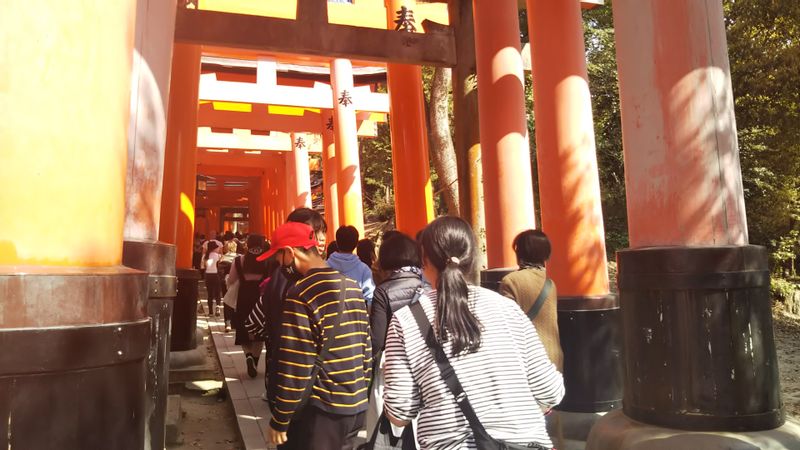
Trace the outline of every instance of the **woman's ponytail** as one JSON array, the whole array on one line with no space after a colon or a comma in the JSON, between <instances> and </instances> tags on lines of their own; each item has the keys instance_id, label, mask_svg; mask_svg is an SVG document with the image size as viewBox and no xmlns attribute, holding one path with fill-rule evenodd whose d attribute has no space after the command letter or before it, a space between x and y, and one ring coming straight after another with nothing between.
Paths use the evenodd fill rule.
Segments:
<instances>
[{"instance_id":1,"label":"woman's ponytail","mask_svg":"<svg viewBox=\"0 0 800 450\"><path fill-rule=\"evenodd\" d=\"M454 355L474 352L480 347L482 326L469 307L469 289L463 273L471 271L474 262L475 242L473 233L467 222L455 217L442 217L429 224L422 236L422 245L425 258L438 270L436 313L437 336L440 341L452 339L452 350Z\"/></svg>"}]
</instances>

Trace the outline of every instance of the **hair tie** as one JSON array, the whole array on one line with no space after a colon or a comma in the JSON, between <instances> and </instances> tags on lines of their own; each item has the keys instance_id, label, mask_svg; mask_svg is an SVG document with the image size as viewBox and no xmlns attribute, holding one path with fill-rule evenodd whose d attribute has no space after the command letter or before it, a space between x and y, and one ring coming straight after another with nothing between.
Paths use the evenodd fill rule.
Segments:
<instances>
[{"instance_id":1,"label":"hair tie","mask_svg":"<svg viewBox=\"0 0 800 450\"><path fill-rule=\"evenodd\" d=\"M458 257L452 256L454 257L450 257L447 263L447 266L456 267L460 266L460 260Z\"/></svg>"}]
</instances>

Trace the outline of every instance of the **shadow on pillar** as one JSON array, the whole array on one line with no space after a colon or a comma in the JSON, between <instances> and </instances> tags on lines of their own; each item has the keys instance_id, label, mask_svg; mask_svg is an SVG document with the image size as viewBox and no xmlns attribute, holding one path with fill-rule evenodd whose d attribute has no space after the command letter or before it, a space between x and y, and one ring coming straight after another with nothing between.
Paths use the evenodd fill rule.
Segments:
<instances>
[{"instance_id":1,"label":"shadow on pillar","mask_svg":"<svg viewBox=\"0 0 800 450\"><path fill-rule=\"evenodd\" d=\"M172 320L172 328L171 351L183 351L192 350L197 347L196 336L199 280L201 279L200 271L193 269L188 269L176 268L177 282L177 293L173 307Z\"/></svg>"},{"instance_id":2,"label":"shadow on pillar","mask_svg":"<svg viewBox=\"0 0 800 450\"><path fill-rule=\"evenodd\" d=\"M147 449L163 449L165 444L166 413L169 379L170 326L174 299L176 294L177 279L175 275L175 246L158 242L124 241L123 248L123 264L149 273L148 280L148 288L147 313L150 318L150 336L147 363L146 388L147 402L145 410L147 417L145 432L145 439L148 443Z\"/></svg>"},{"instance_id":3,"label":"shadow on pillar","mask_svg":"<svg viewBox=\"0 0 800 450\"><path fill-rule=\"evenodd\" d=\"M751 431L773 429L784 424L784 413L780 396L780 384L773 333L767 250L758 246L728 246L724 247L666 247L618 251L619 285L624 328L626 379L623 410L628 417L651 425L688 430Z\"/></svg>"}]
</instances>

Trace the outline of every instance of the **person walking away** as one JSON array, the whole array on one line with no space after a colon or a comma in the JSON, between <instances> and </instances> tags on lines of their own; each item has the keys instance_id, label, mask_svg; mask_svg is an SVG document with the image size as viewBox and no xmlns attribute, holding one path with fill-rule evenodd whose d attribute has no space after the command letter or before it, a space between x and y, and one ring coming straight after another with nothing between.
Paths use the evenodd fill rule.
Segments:
<instances>
[{"instance_id":1,"label":"person walking away","mask_svg":"<svg viewBox=\"0 0 800 450\"><path fill-rule=\"evenodd\" d=\"M336 232L336 239L338 250L331 255L327 261L329 266L335 269L358 283L362 290L363 297L366 301L368 307L370 307L372 300L375 287L371 269L360 260L353 252L356 248L359 238L358 230L352 226L342 226Z\"/></svg>"},{"instance_id":2,"label":"person walking away","mask_svg":"<svg viewBox=\"0 0 800 450\"><path fill-rule=\"evenodd\" d=\"M321 255L313 228L305 224L289 222L279 227L273 234L273 249L265 254L266 259L274 253L283 271L289 279L298 274L299 280L288 291L281 318L278 354L276 358L277 390L268 432L268 442L282 449L318 450L355 448L355 438L364 425L372 362L366 306L357 283L328 266Z\"/></svg>"},{"instance_id":3,"label":"person walking away","mask_svg":"<svg viewBox=\"0 0 800 450\"><path fill-rule=\"evenodd\" d=\"M560 344L557 316L557 294L556 287L551 279L548 283L549 287L544 292L546 279L545 263L549 258L551 251L551 245L547 236L541 230L526 230L516 236L512 245L517 257L519 269L505 276L501 281L498 290L500 294L512 299L526 312L530 311L541 294L545 294L532 321L548 356L560 373L563 368L563 353Z\"/></svg>"},{"instance_id":4,"label":"person walking away","mask_svg":"<svg viewBox=\"0 0 800 450\"><path fill-rule=\"evenodd\" d=\"M539 230L525 230L515 237L512 247L516 254L519 270L506 275L501 281L498 289L499 293L514 300L528 315L535 327L549 358L555 365L558 371L563 373L563 353L560 343L557 312L557 290L554 282L546 276L545 264L551 253L551 244L546 234ZM563 447L563 433L559 413L555 410L545 417L553 434L558 447Z\"/></svg>"},{"instance_id":5,"label":"person walking away","mask_svg":"<svg viewBox=\"0 0 800 450\"><path fill-rule=\"evenodd\" d=\"M227 293L228 289L227 287L229 282L228 277L232 268L234 261L238 256L237 249L237 245L235 241L230 241L225 244L226 250L217 264L218 271L221 282L221 290L222 298L224 299ZM235 310L223 302L222 301L223 317L225 324L225 332L230 332L230 322L232 319ZM233 279L231 279L229 283L233 284Z\"/></svg>"},{"instance_id":6,"label":"person walking away","mask_svg":"<svg viewBox=\"0 0 800 450\"><path fill-rule=\"evenodd\" d=\"M299 273L286 274L277 267L270 271L270 277L263 293L256 303L247 319L245 326L249 334L260 337L266 341L266 360L265 393L261 398L274 406L276 389L275 382L277 376L274 361L278 351L278 347L283 306L288 289L294 285L299 278ZM325 250L325 236L327 232L327 225L320 213L309 208L302 207L294 210L287 216L287 222L298 223L303 223L312 227L316 237L320 254ZM261 260L267 262L274 261L275 256L261 256Z\"/></svg>"},{"instance_id":7,"label":"person walking away","mask_svg":"<svg viewBox=\"0 0 800 450\"><path fill-rule=\"evenodd\" d=\"M440 217L427 226L421 237L424 274L434 288L421 296L418 302L395 312L386 337L384 409L390 421L400 427L419 415L417 437L421 449L477 449L476 438L498 440L524 448L549 449L553 447L546 430L542 407L549 408L559 403L564 394L563 378L549 359L533 325L516 303L490 290L467 284L464 274L472 270L475 259L475 237L467 222L455 217ZM443 378L443 372L451 382L456 379L463 389L458 402ZM470 414L467 405L471 405L474 415ZM434 359L433 352L444 357Z\"/></svg>"},{"instance_id":8,"label":"person walking away","mask_svg":"<svg viewBox=\"0 0 800 450\"><path fill-rule=\"evenodd\" d=\"M221 249L215 241L210 241L207 246L207 251L205 257L205 275L204 275L207 293L208 312L209 316L219 316L219 312L215 308L215 303L221 303L221 287L217 264L221 256ZM202 312L202 306L200 308Z\"/></svg>"},{"instance_id":9,"label":"person walking away","mask_svg":"<svg viewBox=\"0 0 800 450\"><path fill-rule=\"evenodd\" d=\"M416 242L405 234L397 233L381 243L377 263L380 269L389 276L375 289L370 317L371 339L374 358L373 380L370 399L370 406L367 413L367 441L371 437L383 409L383 353L387 329L392 317L396 311L410 304L422 291L423 284L422 279L421 260ZM396 430L396 436L400 437L402 431Z\"/></svg>"},{"instance_id":10,"label":"person walking away","mask_svg":"<svg viewBox=\"0 0 800 450\"><path fill-rule=\"evenodd\" d=\"M251 335L247 331L245 323L260 295L259 284L266 276L266 264L257 259L267 250L264 236L256 234L250 234L246 240L247 252L244 256L238 257L233 266L229 278L231 284L238 279L239 283L236 307L232 322L236 331L235 338L235 344L241 346L245 356L248 375L252 378L257 377L257 367L263 346L263 338Z\"/></svg>"},{"instance_id":11,"label":"person walking away","mask_svg":"<svg viewBox=\"0 0 800 450\"><path fill-rule=\"evenodd\" d=\"M377 263L376 244L370 239L365 238L358 241L356 248L356 254L361 261L371 270L373 281L376 287L382 282L384 277L382 271L378 268Z\"/></svg>"}]
</instances>

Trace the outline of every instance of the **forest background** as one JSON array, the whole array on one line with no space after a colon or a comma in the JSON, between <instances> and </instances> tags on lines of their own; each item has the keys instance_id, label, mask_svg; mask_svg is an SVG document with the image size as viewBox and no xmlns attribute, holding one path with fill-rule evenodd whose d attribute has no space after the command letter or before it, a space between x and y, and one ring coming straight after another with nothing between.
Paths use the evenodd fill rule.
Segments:
<instances>
[{"instance_id":1,"label":"forest background","mask_svg":"<svg viewBox=\"0 0 800 450\"><path fill-rule=\"evenodd\" d=\"M800 250L800 3L796 0L723 0L748 224L751 244L767 246L771 254L772 291L776 300L787 300L800 289L800 279L797 275ZM584 11L585 41L592 100L608 259L613 261L615 252L628 246L622 136L616 58L611 0L606 0L606 6ZM452 133L452 97L449 92L450 78L447 70L423 68L424 87L429 123L429 139L436 206L438 214L457 213L458 196L453 191L456 174L452 139L442 139L442 133ZM364 139L360 144L365 212L369 220L391 223L394 219L391 159L391 145L388 125L380 124L377 139ZM531 74L527 72L526 89L527 112L535 195L538 219L538 188ZM523 9L520 13L521 43L528 42L526 14Z\"/></svg>"}]
</instances>

